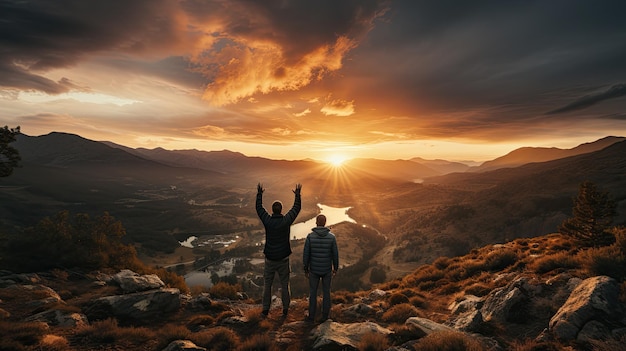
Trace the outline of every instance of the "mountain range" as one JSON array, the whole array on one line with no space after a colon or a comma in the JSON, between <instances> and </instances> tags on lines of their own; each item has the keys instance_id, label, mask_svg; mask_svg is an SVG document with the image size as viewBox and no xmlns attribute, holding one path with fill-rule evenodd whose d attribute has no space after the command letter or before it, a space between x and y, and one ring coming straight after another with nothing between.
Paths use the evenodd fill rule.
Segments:
<instances>
[{"instance_id":1,"label":"mountain range","mask_svg":"<svg viewBox=\"0 0 626 351\"><path fill-rule=\"evenodd\" d=\"M270 196L281 199L291 199L293 183L303 183L305 200L302 213L315 214L317 202L351 208L350 216L361 223L368 223L386 235L391 245L400 246L410 235L420 235L433 246L432 255L466 251L474 246L515 237L540 235L556 231L557 224L571 214L572 199L580 183L588 179L610 193L619 205L616 223L624 223L626 204L626 142L624 137L608 137L569 149L545 148L522 148L476 167L444 160L425 160L418 157L408 160L353 159L338 168L312 160L287 161L245 156L238 152L130 148L108 142L99 142L64 133L52 133L40 136L19 135L13 146L18 149L22 158L21 166L9 177L0 179L0 205L4 225L28 226L61 210L92 213L110 212L127 226L129 239L150 250L167 251L177 246L173 233L205 232L217 234L259 228L253 207L257 181L263 183Z\"/></svg>"}]
</instances>

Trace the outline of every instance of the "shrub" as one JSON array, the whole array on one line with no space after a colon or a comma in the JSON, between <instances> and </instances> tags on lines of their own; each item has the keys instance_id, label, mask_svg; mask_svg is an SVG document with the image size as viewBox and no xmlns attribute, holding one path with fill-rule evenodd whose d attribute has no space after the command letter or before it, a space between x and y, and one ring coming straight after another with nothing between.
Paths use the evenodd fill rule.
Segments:
<instances>
[{"instance_id":1,"label":"shrub","mask_svg":"<svg viewBox=\"0 0 626 351\"><path fill-rule=\"evenodd\" d=\"M499 271L512 265L517 261L518 257L517 253L510 249L503 249L490 252L485 259L484 264L485 270L494 271Z\"/></svg>"},{"instance_id":2,"label":"shrub","mask_svg":"<svg viewBox=\"0 0 626 351\"><path fill-rule=\"evenodd\" d=\"M427 299L423 296L421 295L418 295L414 296L409 299L409 303L413 306L417 307L418 308L426 308L428 305Z\"/></svg>"},{"instance_id":3,"label":"shrub","mask_svg":"<svg viewBox=\"0 0 626 351\"><path fill-rule=\"evenodd\" d=\"M388 349L389 345L386 335L374 332L370 332L363 335L357 346L359 351L382 351Z\"/></svg>"},{"instance_id":4,"label":"shrub","mask_svg":"<svg viewBox=\"0 0 626 351\"><path fill-rule=\"evenodd\" d=\"M278 348L274 342L269 336L268 334L256 334L251 337L239 345L237 349L239 351L278 351Z\"/></svg>"},{"instance_id":5,"label":"shrub","mask_svg":"<svg viewBox=\"0 0 626 351\"><path fill-rule=\"evenodd\" d=\"M404 323L408 318L412 317L419 316L419 312L417 308L407 303L402 303L392 307L382 315L382 321L389 323Z\"/></svg>"},{"instance_id":6,"label":"shrub","mask_svg":"<svg viewBox=\"0 0 626 351\"><path fill-rule=\"evenodd\" d=\"M173 325L169 324L159 329L158 340L159 340L157 349L162 350L173 341L178 340L183 340L190 339L192 334L189 329L183 326L177 325Z\"/></svg>"},{"instance_id":7,"label":"shrub","mask_svg":"<svg viewBox=\"0 0 626 351\"><path fill-rule=\"evenodd\" d=\"M604 275L612 277L620 281L626 278L626 256L614 245L607 247L593 248L583 251L578 254L585 268L593 275Z\"/></svg>"},{"instance_id":8,"label":"shrub","mask_svg":"<svg viewBox=\"0 0 626 351\"><path fill-rule=\"evenodd\" d=\"M210 350L236 350L240 342L239 338L235 332L225 327L215 327L201 332L195 333L189 338L198 346L204 347Z\"/></svg>"},{"instance_id":9,"label":"shrub","mask_svg":"<svg viewBox=\"0 0 626 351\"><path fill-rule=\"evenodd\" d=\"M238 299L238 291L242 290L240 285L232 285L228 283L224 282L219 282L212 286L209 291L212 297L219 298L229 299L233 300Z\"/></svg>"},{"instance_id":10,"label":"shrub","mask_svg":"<svg viewBox=\"0 0 626 351\"><path fill-rule=\"evenodd\" d=\"M475 283L465 289L465 293L467 294L474 295L480 297L485 296L490 293L493 289L493 286L483 283Z\"/></svg>"},{"instance_id":11,"label":"shrub","mask_svg":"<svg viewBox=\"0 0 626 351\"><path fill-rule=\"evenodd\" d=\"M135 344L141 344L153 339L155 336L151 330L141 327L119 327L117 320L111 318L100 321L94 321L91 325L80 328L76 335L85 342L88 341L97 343L112 344L118 344L123 340L128 343Z\"/></svg>"},{"instance_id":12,"label":"shrub","mask_svg":"<svg viewBox=\"0 0 626 351\"><path fill-rule=\"evenodd\" d=\"M397 305L403 303L408 303L409 301L408 297L403 294L399 293L393 293L389 295L388 300L389 304L393 306L393 305Z\"/></svg>"},{"instance_id":13,"label":"shrub","mask_svg":"<svg viewBox=\"0 0 626 351\"><path fill-rule=\"evenodd\" d=\"M443 256L440 257L434 260L432 264L438 269L442 270L446 268L450 265L451 261L451 259L447 257Z\"/></svg>"},{"instance_id":14,"label":"shrub","mask_svg":"<svg viewBox=\"0 0 626 351\"><path fill-rule=\"evenodd\" d=\"M558 344L554 342L546 341L538 341L530 339L532 340L517 341L513 342L509 349L509 350L514 351L559 351L563 348Z\"/></svg>"},{"instance_id":15,"label":"shrub","mask_svg":"<svg viewBox=\"0 0 626 351\"><path fill-rule=\"evenodd\" d=\"M554 254L540 257L533 261L529 266L530 270L540 274L546 273L554 270L561 269L573 269L580 268L581 264L579 259L573 256L567 252L561 252Z\"/></svg>"},{"instance_id":16,"label":"shrub","mask_svg":"<svg viewBox=\"0 0 626 351\"><path fill-rule=\"evenodd\" d=\"M188 329L192 330L193 331L197 331L201 329L203 327L209 326L213 324L215 320L213 316L204 314L200 314L202 315L197 315L193 316L187 324Z\"/></svg>"},{"instance_id":17,"label":"shrub","mask_svg":"<svg viewBox=\"0 0 626 351\"><path fill-rule=\"evenodd\" d=\"M189 293L189 289L183 277L173 272L168 271L164 269L159 269L154 272L156 273L168 287L179 289L182 293Z\"/></svg>"},{"instance_id":18,"label":"shrub","mask_svg":"<svg viewBox=\"0 0 626 351\"><path fill-rule=\"evenodd\" d=\"M486 348L477 340L464 333L453 331L438 331L430 334L421 339L415 344L413 346L416 351L481 351Z\"/></svg>"},{"instance_id":19,"label":"shrub","mask_svg":"<svg viewBox=\"0 0 626 351\"><path fill-rule=\"evenodd\" d=\"M42 340L43 336L48 332L45 324L37 322L18 322L0 321L0 350L15 350L19 351L24 350L31 350L30 346L37 345Z\"/></svg>"}]
</instances>

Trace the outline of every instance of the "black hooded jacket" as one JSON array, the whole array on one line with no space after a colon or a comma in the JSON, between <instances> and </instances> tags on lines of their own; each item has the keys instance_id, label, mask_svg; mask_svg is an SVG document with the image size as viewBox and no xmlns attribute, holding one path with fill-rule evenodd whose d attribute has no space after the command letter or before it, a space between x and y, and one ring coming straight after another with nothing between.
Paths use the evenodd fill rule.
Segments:
<instances>
[{"instance_id":1,"label":"black hooded jacket","mask_svg":"<svg viewBox=\"0 0 626 351\"><path fill-rule=\"evenodd\" d=\"M335 235L331 233L329 228L320 226L312 228L312 232L307 236L303 252L303 260L305 272L311 272L321 276L331 272L334 268L335 272L338 268L338 249Z\"/></svg>"},{"instance_id":2,"label":"black hooded jacket","mask_svg":"<svg viewBox=\"0 0 626 351\"><path fill-rule=\"evenodd\" d=\"M274 214L270 215L263 206L262 201L262 192L258 192L256 199L256 211L264 226L266 232L264 252L266 258L273 261L279 261L286 258L292 253L290 245L290 228L300 211L301 207L301 196L296 192L293 206L285 215L279 214Z\"/></svg>"}]
</instances>

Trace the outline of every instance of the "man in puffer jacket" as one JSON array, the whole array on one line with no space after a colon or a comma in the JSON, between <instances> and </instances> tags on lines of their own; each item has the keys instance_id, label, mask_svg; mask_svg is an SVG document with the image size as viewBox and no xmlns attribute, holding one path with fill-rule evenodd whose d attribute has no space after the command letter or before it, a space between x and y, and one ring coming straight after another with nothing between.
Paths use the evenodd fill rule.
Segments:
<instances>
[{"instance_id":1,"label":"man in puffer jacket","mask_svg":"<svg viewBox=\"0 0 626 351\"><path fill-rule=\"evenodd\" d=\"M295 195L293 207L284 215L282 213L282 203L276 200L272 205L272 214L270 215L263 206L263 196L264 188L260 182L257 187L256 206L256 211L264 226L266 232L265 239L264 253L265 257L264 278L264 288L262 300L262 312L264 316L268 315L270 310L272 285L275 274L279 275L281 286L281 293L283 312L283 316L286 317L290 303L290 295L289 280L290 268L289 257L292 252L290 245L290 226L295 220L301 209L301 184L296 184L294 192Z\"/></svg>"},{"instance_id":2,"label":"man in puffer jacket","mask_svg":"<svg viewBox=\"0 0 626 351\"><path fill-rule=\"evenodd\" d=\"M331 303L330 294L332 277L334 277L338 269L339 258L337 244L335 235L331 233L329 228L325 227L326 219L325 215L318 215L316 219L316 227L312 228L312 232L308 234L305 243L303 254L304 271L306 276L309 280L310 291L309 298L309 313L306 321L313 322L317 307L317 292L320 278L322 282L323 297L322 308L322 322L329 318Z\"/></svg>"}]
</instances>

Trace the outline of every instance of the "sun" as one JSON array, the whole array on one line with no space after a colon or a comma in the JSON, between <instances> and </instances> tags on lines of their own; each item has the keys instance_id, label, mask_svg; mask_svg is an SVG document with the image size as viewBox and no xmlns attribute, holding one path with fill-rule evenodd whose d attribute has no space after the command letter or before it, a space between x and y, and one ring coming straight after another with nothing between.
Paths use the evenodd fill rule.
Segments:
<instances>
[{"instance_id":1,"label":"sun","mask_svg":"<svg viewBox=\"0 0 626 351\"><path fill-rule=\"evenodd\" d=\"M333 154L328 157L326 161L331 165L334 167L341 167L344 163L344 162L348 160L348 158L343 155L337 154Z\"/></svg>"}]
</instances>

